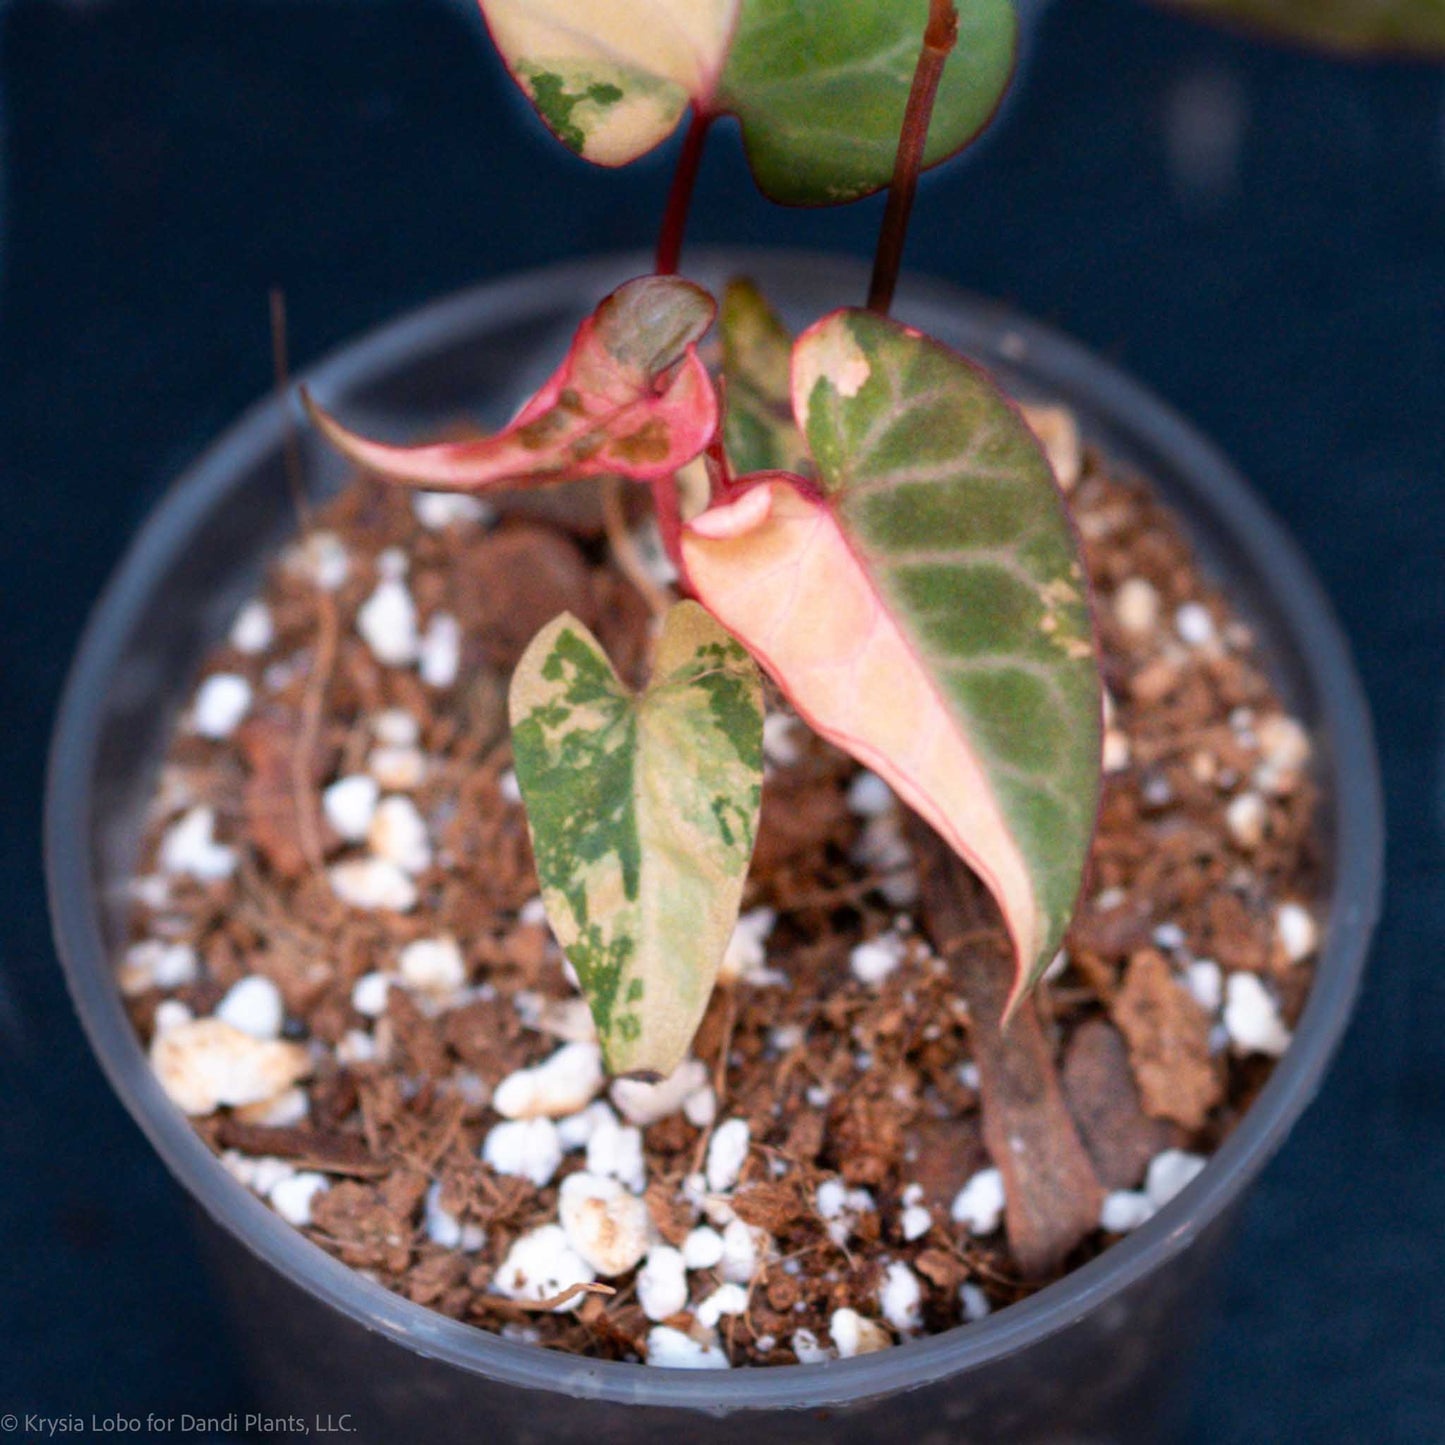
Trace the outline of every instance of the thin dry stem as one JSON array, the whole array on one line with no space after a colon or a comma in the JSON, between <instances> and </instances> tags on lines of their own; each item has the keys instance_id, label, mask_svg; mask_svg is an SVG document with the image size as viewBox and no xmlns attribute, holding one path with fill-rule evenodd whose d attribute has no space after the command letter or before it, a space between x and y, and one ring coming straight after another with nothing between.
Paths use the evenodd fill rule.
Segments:
<instances>
[{"instance_id":1,"label":"thin dry stem","mask_svg":"<svg viewBox=\"0 0 1445 1445\"><path fill-rule=\"evenodd\" d=\"M612 475L603 479L601 493L605 530L613 557L619 568L643 598L654 618L660 620L670 608L672 599L650 574L635 537L627 525L622 498L623 481Z\"/></svg>"},{"instance_id":2,"label":"thin dry stem","mask_svg":"<svg viewBox=\"0 0 1445 1445\"><path fill-rule=\"evenodd\" d=\"M319 873L324 866L320 805L313 783L313 762L322 721L326 693L335 664L339 641L340 625L335 601L331 594L318 587L316 594L319 612L316 655L303 700L301 723L291 759L291 775L300 845L310 867Z\"/></svg>"}]
</instances>

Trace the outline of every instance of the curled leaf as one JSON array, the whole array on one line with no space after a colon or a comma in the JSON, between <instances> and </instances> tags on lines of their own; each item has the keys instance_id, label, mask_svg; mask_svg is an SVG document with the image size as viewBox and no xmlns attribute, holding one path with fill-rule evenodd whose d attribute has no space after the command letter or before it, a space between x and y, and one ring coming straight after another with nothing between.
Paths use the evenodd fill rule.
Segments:
<instances>
[{"instance_id":1,"label":"curled leaf","mask_svg":"<svg viewBox=\"0 0 1445 1445\"><path fill-rule=\"evenodd\" d=\"M642 156L669 136L690 102L706 109L724 62L739 0L481 0L482 11L509 70L552 133L578 155L601 165L619 166Z\"/></svg>"},{"instance_id":2,"label":"curled leaf","mask_svg":"<svg viewBox=\"0 0 1445 1445\"><path fill-rule=\"evenodd\" d=\"M668 611L657 647L652 682L639 696L623 685L596 640L576 619L565 613L539 632L514 673L510 696L515 771L523 794L547 915L588 999L609 1071L617 1074L667 1075L683 1060L702 1016L737 916L758 822L762 771L762 699L760 675L745 651L696 603L683 602Z\"/></svg>"},{"instance_id":3,"label":"curled leaf","mask_svg":"<svg viewBox=\"0 0 1445 1445\"><path fill-rule=\"evenodd\" d=\"M1093 828L1100 776L1101 691L1084 582L1073 533L1047 461L1021 418L987 377L940 344L869 312L838 312L799 338L792 364L793 407L817 468L817 483L783 473L762 474L726 506L701 515L683 534L683 557L697 598L755 655L814 728L885 778L979 874L1001 906L1017 952L1016 1001L1056 952L1074 905Z\"/></svg>"},{"instance_id":4,"label":"curled leaf","mask_svg":"<svg viewBox=\"0 0 1445 1445\"><path fill-rule=\"evenodd\" d=\"M439 489L472 490L501 485L535 485L613 473L645 481L668 475L701 453L713 436L718 422L716 394L695 345L711 324L716 305L703 289L674 277L648 276L627 283L607 297L579 328L561 367L507 428L488 438L402 447L368 440L345 428L303 393L309 414L331 442L359 466L389 479Z\"/></svg>"}]
</instances>

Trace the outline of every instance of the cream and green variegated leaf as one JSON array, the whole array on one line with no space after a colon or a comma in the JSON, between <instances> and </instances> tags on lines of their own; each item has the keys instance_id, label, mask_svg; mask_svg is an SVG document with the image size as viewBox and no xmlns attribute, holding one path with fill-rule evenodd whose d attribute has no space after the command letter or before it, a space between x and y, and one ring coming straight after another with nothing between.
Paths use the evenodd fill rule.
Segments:
<instances>
[{"instance_id":1,"label":"cream and green variegated leaf","mask_svg":"<svg viewBox=\"0 0 1445 1445\"><path fill-rule=\"evenodd\" d=\"M770 199L815 206L852 200L884 187L891 177L903 116L929 12L929 0L611 0L480 0L482 10L507 67L552 133L577 154L602 165L619 166L644 155L671 135L690 104L700 116L736 115L755 179ZM958 41L941 75L924 161L930 167L958 151L979 133L995 113L1013 73L1017 25L1010 0L958 0Z\"/></svg>"},{"instance_id":2,"label":"cream and green variegated leaf","mask_svg":"<svg viewBox=\"0 0 1445 1445\"><path fill-rule=\"evenodd\" d=\"M804 474L811 470L806 447L793 415L790 396L790 372L793 338L753 281L740 278L728 283L718 316L722 353L724 451L734 475L773 470L783 470Z\"/></svg>"},{"instance_id":3,"label":"cream and green variegated leaf","mask_svg":"<svg viewBox=\"0 0 1445 1445\"><path fill-rule=\"evenodd\" d=\"M827 317L798 339L792 365L793 405L816 467L817 481L772 472L746 482L735 498L695 519L683 535L683 556L696 597L757 657L812 727L880 774L976 871L1000 904L1018 954L1014 1001L1039 977L1059 946L1076 899L1095 820L1101 768L1101 689L1090 613L1076 540L1049 465L1024 421L987 376L935 341L871 313L845 310Z\"/></svg>"},{"instance_id":4,"label":"cream and green variegated leaf","mask_svg":"<svg viewBox=\"0 0 1445 1445\"><path fill-rule=\"evenodd\" d=\"M736 19L738 0L481 0L482 11L507 67L555 137L585 159L607 166L623 165L650 151L670 135L689 104L707 105L716 86Z\"/></svg>"},{"instance_id":5,"label":"cream and green variegated leaf","mask_svg":"<svg viewBox=\"0 0 1445 1445\"><path fill-rule=\"evenodd\" d=\"M515 671L509 696L515 769L524 800L547 916L588 998L609 1072L630 1075L667 1075L684 1059L704 1011L737 917L758 823L762 774L762 697L760 676L751 658L698 604L683 601L668 611L656 649L651 683L638 695L622 684L595 638L571 614L558 617L534 638Z\"/></svg>"},{"instance_id":6,"label":"cream and green variegated leaf","mask_svg":"<svg viewBox=\"0 0 1445 1445\"><path fill-rule=\"evenodd\" d=\"M750 165L761 190L774 201L811 206L849 201L884 187L891 178L904 114L929 13L929 0L743 0L736 31L717 91L715 106L738 116ZM1010 82L1015 62L1017 22L1010 0L957 0L958 40L944 68L934 104L924 160L928 167L948 158L972 140L992 118Z\"/></svg>"},{"instance_id":7,"label":"cream and green variegated leaf","mask_svg":"<svg viewBox=\"0 0 1445 1445\"><path fill-rule=\"evenodd\" d=\"M327 438L356 464L381 477L436 489L476 491L490 487L536 485L602 475L619 475L645 482L668 476L700 454L713 438L718 422L716 393L696 345L711 324L716 308L712 297L700 288L672 276L646 276L624 284L604 299L579 328L562 365L508 426L490 437L415 446L381 443L358 435L325 412L303 391L309 413Z\"/></svg>"}]
</instances>

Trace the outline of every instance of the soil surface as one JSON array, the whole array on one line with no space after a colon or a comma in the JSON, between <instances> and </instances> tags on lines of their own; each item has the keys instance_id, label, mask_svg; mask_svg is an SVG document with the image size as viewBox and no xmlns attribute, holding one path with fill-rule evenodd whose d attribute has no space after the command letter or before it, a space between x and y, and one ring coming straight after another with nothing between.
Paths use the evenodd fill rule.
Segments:
<instances>
[{"instance_id":1,"label":"soil surface","mask_svg":"<svg viewBox=\"0 0 1445 1445\"><path fill-rule=\"evenodd\" d=\"M882 786L776 706L769 716L763 822L739 932L689 1065L659 1091L601 1080L587 1020L542 915L507 744L507 672L536 630L565 608L592 627L626 676L644 668L649 613L594 531L359 481L315 518L208 661L158 782L120 982L164 1084L236 1176L322 1247L408 1298L479 1326L581 1354L682 1365L773 1364L858 1352L978 1320L1096 1254L1181 1189L1245 1111L1285 1046L1310 984L1317 894L1308 737L1283 711L1245 626L1197 570L1176 523L1142 486L1086 454L1072 495L1096 592L1110 702L1104 801L1084 901L1060 959L1003 1046L987 1021L1009 947L993 904L933 852ZM549 1059L549 1072L509 1084L507 1120L492 1105L504 1080ZM1010 1138L1039 1139L1017 1159Z\"/></svg>"}]
</instances>

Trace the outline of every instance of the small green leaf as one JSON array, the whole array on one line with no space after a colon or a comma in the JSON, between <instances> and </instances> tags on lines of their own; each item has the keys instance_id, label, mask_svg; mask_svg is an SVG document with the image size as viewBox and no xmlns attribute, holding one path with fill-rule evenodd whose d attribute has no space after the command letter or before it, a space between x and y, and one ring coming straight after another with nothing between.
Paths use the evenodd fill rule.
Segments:
<instances>
[{"instance_id":1,"label":"small green leaf","mask_svg":"<svg viewBox=\"0 0 1445 1445\"><path fill-rule=\"evenodd\" d=\"M1346 53L1445 56L1445 0L1163 0L1167 7L1203 18L1255 28L1262 32Z\"/></svg>"},{"instance_id":2,"label":"small green leaf","mask_svg":"<svg viewBox=\"0 0 1445 1445\"><path fill-rule=\"evenodd\" d=\"M771 470L809 471L808 451L793 417L790 398L790 370L793 338L752 281L736 278L726 288L718 321L723 355L724 403L723 439L728 462L735 475Z\"/></svg>"},{"instance_id":3,"label":"small green leaf","mask_svg":"<svg viewBox=\"0 0 1445 1445\"><path fill-rule=\"evenodd\" d=\"M748 654L696 603L682 602L669 610L657 646L652 683L639 695L624 687L593 635L568 613L554 620L532 641L512 677L510 703L515 769L525 803L546 913L588 1000L610 1072L667 1075L683 1060L701 1019L736 918L758 824L762 771L762 698L760 677Z\"/></svg>"},{"instance_id":4,"label":"small green leaf","mask_svg":"<svg viewBox=\"0 0 1445 1445\"><path fill-rule=\"evenodd\" d=\"M763 664L811 726L884 777L975 869L999 902L1017 951L1016 1001L1055 954L1074 906L1093 829L1101 772L1101 685L1078 547L1048 462L1022 419L987 376L939 343L873 313L843 310L823 319L797 340L792 365L792 400L818 472L816 483L776 472L744 480L730 500L693 520L683 536L683 558L696 596Z\"/></svg>"},{"instance_id":5,"label":"small green leaf","mask_svg":"<svg viewBox=\"0 0 1445 1445\"><path fill-rule=\"evenodd\" d=\"M715 105L738 116L749 160L760 189L776 202L811 205L850 201L886 186L891 176L906 104L929 11L928 0L744 0ZM941 78L925 153L925 165L935 165L968 144L992 118L1012 77L1018 25L1009 0L958 0L958 41Z\"/></svg>"}]
</instances>

